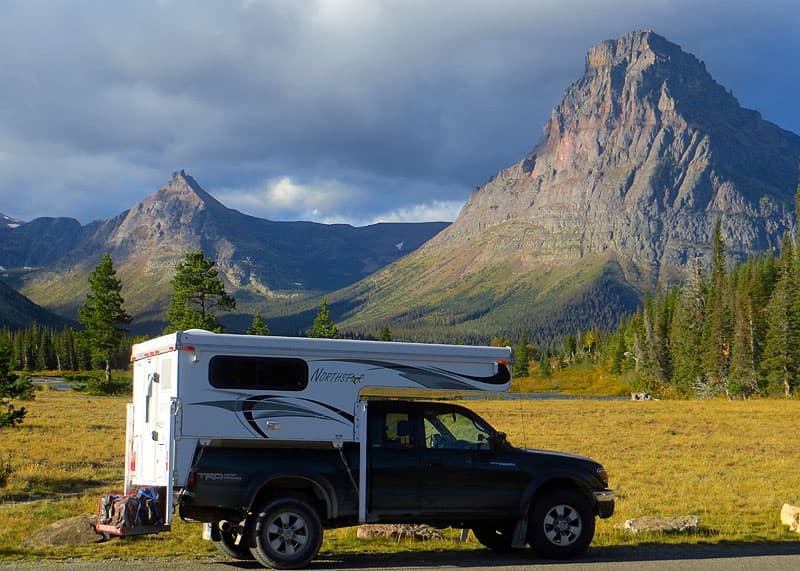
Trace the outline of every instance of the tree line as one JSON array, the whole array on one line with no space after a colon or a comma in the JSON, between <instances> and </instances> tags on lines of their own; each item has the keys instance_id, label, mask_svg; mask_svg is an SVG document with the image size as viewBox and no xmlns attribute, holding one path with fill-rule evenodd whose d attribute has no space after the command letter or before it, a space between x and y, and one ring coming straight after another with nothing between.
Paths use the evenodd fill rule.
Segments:
<instances>
[{"instance_id":1,"label":"tree line","mask_svg":"<svg viewBox=\"0 0 800 571\"><path fill-rule=\"evenodd\" d=\"M537 362L541 373L548 374L553 366L564 367L590 358L614 374L626 375L630 380L632 390L679 398L725 396L729 398L745 398L758 395L792 397L800 384L800 247L797 236L785 234L779 255L771 251L731 266L726 256L720 221L716 222L713 237L711 267L706 271L698 257L693 261L682 284L648 293L640 310L622 319L617 329L605 334L593 330L564 337L562 349L536 349L523 335L516 347L517 375L527 376L530 363Z\"/></svg>"},{"instance_id":2,"label":"tree line","mask_svg":"<svg viewBox=\"0 0 800 571\"><path fill-rule=\"evenodd\" d=\"M625 320L606 342L611 372L632 368L641 387L658 392L673 392L678 395L706 397L724 394L731 398L757 395L792 396L798 385L800 372L800 255L796 236L785 235L779 256L771 252L729 267L718 221L713 238L713 256L710 272L705 272L698 259L694 261L684 284L647 296L642 310Z\"/></svg>"}]
</instances>

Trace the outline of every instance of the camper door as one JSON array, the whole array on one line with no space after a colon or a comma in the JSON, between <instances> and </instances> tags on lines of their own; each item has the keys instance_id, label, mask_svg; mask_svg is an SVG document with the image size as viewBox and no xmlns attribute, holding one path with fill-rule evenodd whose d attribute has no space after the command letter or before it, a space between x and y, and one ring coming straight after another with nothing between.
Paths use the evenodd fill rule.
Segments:
<instances>
[{"instance_id":1,"label":"camper door","mask_svg":"<svg viewBox=\"0 0 800 571\"><path fill-rule=\"evenodd\" d=\"M134 361L134 419L130 483L135 486L167 486L171 493L170 462L173 455L174 423L173 409L175 400L173 382L173 373L174 353L155 357Z\"/></svg>"}]
</instances>

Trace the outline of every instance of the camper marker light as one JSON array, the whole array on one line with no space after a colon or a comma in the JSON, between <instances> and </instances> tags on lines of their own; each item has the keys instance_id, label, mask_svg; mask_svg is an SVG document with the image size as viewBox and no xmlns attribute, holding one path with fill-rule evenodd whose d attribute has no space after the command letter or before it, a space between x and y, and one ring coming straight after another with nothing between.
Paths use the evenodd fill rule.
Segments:
<instances>
[{"instance_id":1,"label":"camper marker light","mask_svg":"<svg viewBox=\"0 0 800 571\"><path fill-rule=\"evenodd\" d=\"M134 450L135 451L131 451L130 460L130 472L135 472L136 468L136 451Z\"/></svg>"}]
</instances>

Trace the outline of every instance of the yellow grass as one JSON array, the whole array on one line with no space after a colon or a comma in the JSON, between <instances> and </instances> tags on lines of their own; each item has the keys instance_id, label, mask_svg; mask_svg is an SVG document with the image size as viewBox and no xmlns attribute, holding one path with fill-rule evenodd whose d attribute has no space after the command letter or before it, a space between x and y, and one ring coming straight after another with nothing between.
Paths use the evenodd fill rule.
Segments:
<instances>
[{"instance_id":1,"label":"yellow grass","mask_svg":"<svg viewBox=\"0 0 800 571\"><path fill-rule=\"evenodd\" d=\"M531 374L527 377L515 378L512 383L512 392L529 393L560 393L581 396L591 396L602 395L607 396L626 395L631 392L631 387L627 379L621 375L609 373L605 367L588 362L577 364L572 364L563 370L557 368L557 361L553 361L556 368L547 376L541 374L535 364L531 367Z\"/></svg>"},{"instance_id":2,"label":"yellow grass","mask_svg":"<svg viewBox=\"0 0 800 571\"><path fill-rule=\"evenodd\" d=\"M605 464L618 493L617 512L611 520L599 520L594 546L626 545L652 542L693 543L798 541L779 523L779 509L784 502L800 504L800 472L797 468L796 439L793 434L800 407L797 400L709 401L503 401L467 401L467 405L481 413L516 445L552 449L588 455ZM80 394L43 391L28 406L29 414L21 428L0 431L0 458L9 455L16 469L5 489L0 489L0 559L88 557L123 557L149 555L205 557L216 553L212 545L200 539L200 526L176 521L172 533L89 546L26 550L19 545L26 535L59 519L95 510L97 494L122 487L125 397L89 397ZM614 527L626 520L646 515L668 516L698 514L702 531L693 535L630 536ZM434 546L386 541L359 542L353 529L327 531L322 553L430 549ZM63 499L20 503L9 502L33 494L53 494L81 492ZM449 541L434 549L475 549L478 544Z\"/></svg>"}]
</instances>

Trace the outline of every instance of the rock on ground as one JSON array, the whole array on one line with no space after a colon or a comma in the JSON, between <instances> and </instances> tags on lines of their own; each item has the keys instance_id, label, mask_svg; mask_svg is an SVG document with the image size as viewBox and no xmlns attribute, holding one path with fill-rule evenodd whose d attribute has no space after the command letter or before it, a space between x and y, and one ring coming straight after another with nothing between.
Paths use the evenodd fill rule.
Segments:
<instances>
[{"instance_id":1,"label":"rock on ground","mask_svg":"<svg viewBox=\"0 0 800 571\"><path fill-rule=\"evenodd\" d=\"M22 542L24 547L32 548L62 545L84 545L103 541L103 536L96 533L93 526L97 523L97 515L89 513L61 520L45 528L36 531Z\"/></svg>"},{"instance_id":2,"label":"rock on ground","mask_svg":"<svg viewBox=\"0 0 800 571\"><path fill-rule=\"evenodd\" d=\"M360 526L357 531L357 535L358 539L365 539L388 538L397 540L408 539L416 541L439 541L444 539L442 535L437 531L425 525L409 524L369 524Z\"/></svg>"},{"instance_id":3,"label":"rock on ground","mask_svg":"<svg viewBox=\"0 0 800 571\"><path fill-rule=\"evenodd\" d=\"M793 506L788 504L784 504L781 511L781 524L789 526L789 531L800 533L800 507Z\"/></svg>"},{"instance_id":4,"label":"rock on ground","mask_svg":"<svg viewBox=\"0 0 800 571\"><path fill-rule=\"evenodd\" d=\"M666 532L670 533L691 532L697 532L700 523L699 517L695 515L685 515L687 516L669 517L663 517L647 516L626 521L622 527L623 529L632 533L649 532Z\"/></svg>"}]
</instances>

